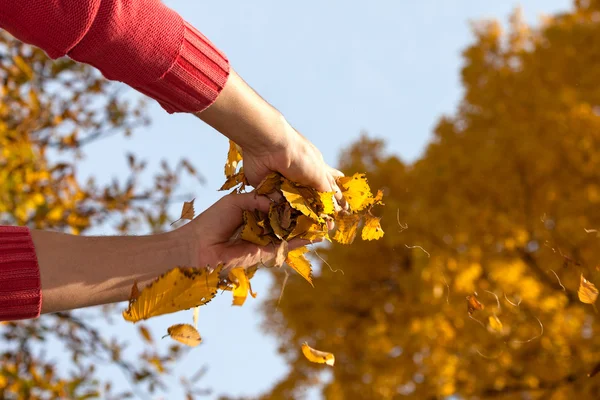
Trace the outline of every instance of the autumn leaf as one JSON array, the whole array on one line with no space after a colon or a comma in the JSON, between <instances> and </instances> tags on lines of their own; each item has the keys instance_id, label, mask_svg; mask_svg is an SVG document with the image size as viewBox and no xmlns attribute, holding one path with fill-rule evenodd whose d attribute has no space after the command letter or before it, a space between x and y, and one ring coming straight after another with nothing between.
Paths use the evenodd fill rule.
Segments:
<instances>
[{"instance_id":1,"label":"autumn leaf","mask_svg":"<svg viewBox=\"0 0 600 400\"><path fill-rule=\"evenodd\" d=\"M594 304L597 299L599 292L593 283L584 278L583 274L581 274L580 279L580 285L578 291L578 296L580 301L587 304Z\"/></svg>"},{"instance_id":2,"label":"autumn leaf","mask_svg":"<svg viewBox=\"0 0 600 400\"><path fill-rule=\"evenodd\" d=\"M486 307L482 303L478 301L476 293L472 295L468 295L467 298L466 296L468 309L468 314L471 315L476 311L479 311L484 309Z\"/></svg>"},{"instance_id":3,"label":"autumn leaf","mask_svg":"<svg viewBox=\"0 0 600 400\"><path fill-rule=\"evenodd\" d=\"M315 363L328 364L326 365L334 366L335 360L335 356L331 353L318 350L312 348L306 343L302 343L302 352L307 359L312 362Z\"/></svg>"},{"instance_id":4,"label":"autumn leaf","mask_svg":"<svg viewBox=\"0 0 600 400\"><path fill-rule=\"evenodd\" d=\"M307 199L300 193L299 188L295 187L291 182L284 178L281 188L282 193L287 201L288 201L291 207L299 211L303 214L316 222L322 220L315 212L311 207L308 199Z\"/></svg>"},{"instance_id":5,"label":"autumn leaf","mask_svg":"<svg viewBox=\"0 0 600 400\"><path fill-rule=\"evenodd\" d=\"M274 192L279 189L281 182L282 176L278 173L271 173L264 178L256 188L255 190L257 194L262 195L269 194Z\"/></svg>"},{"instance_id":6,"label":"autumn leaf","mask_svg":"<svg viewBox=\"0 0 600 400\"><path fill-rule=\"evenodd\" d=\"M242 184L238 190L239 191L243 191L248 182L243 171L243 166L239 172L227 178L226 182L221 186L220 191L228 190L236 186Z\"/></svg>"},{"instance_id":7,"label":"autumn leaf","mask_svg":"<svg viewBox=\"0 0 600 400\"><path fill-rule=\"evenodd\" d=\"M150 332L147 327L143 325L139 325L138 329L139 329L140 334L143 338L148 344L152 344L153 342L153 340Z\"/></svg>"},{"instance_id":8,"label":"autumn leaf","mask_svg":"<svg viewBox=\"0 0 600 400\"><path fill-rule=\"evenodd\" d=\"M194 203L195 199L193 199L189 202L184 202L180 218L172 223L170 224L172 225L176 222L180 220L186 219L187 220L193 220L194 216L195 216Z\"/></svg>"},{"instance_id":9,"label":"autumn leaf","mask_svg":"<svg viewBox=\"0 0 600 400\"><path fill-rule=\"evenodd\" d=\"M359 214L348 214L350 215L345 215L335 220L336 226L336 231L332 239L341 244L351 244L354 240L356 236L361 217Z\"/></svg>"},{"instance_id":10,"label":"autumn leaf","mask_svg":"<svg viewBox=\"0 0 600 400\"><path fill-rule=\"evenodd\" d=\"M488 328L492 331L501 333L503 331L503 327L502 323L499 318L495 315L491 316L489 316L488 321Z\"/></svg>"},{"instance_id":11,"label":"autumn leaf","mask_svg":"<svg viewBox=\"0 0 600 400\"><path fill-rule=\"evenodd\" d=\"M225 176L228 178L235 174L237 170L237 166L242 159L242 152L240 147L234 142L230 140L229 143L229 149L225 166Z\"/></svg>"},{"instance_id":12,"label":"autumn leaf","mask_svg":"<svg viewBox=\"0 0 600 400\"><path fill-rule=\"evenodd\" d=\"M281 222L281 213L284 208L277 204L271 204L269 212L269 222L274 234L276 235L278 239L282 239L287 238L288 232L282 227Z\"/></svg>"},{"instance_id":13,"label":"autumn leaf","mask_svg":"<svg viewBox=\"0 0 600 400\"><path fill-rule=\"evenodd\" d=\"M357 212L372 204L371 203L372 194L365 175L366 174L357 173L350 177L341 177L337 180L339 188L342 190L342 194L344 198L353 212Z\"/></svg>"},{"instance_id":14,"label":"autumn leaf","mask_svg":"<svg viewBox=\"0 0 600 400\"><path fill-rule=\"evenodd\" d=\"M187 324L177 324L168 328L167 332L170 337L175 340L181 343L191 347L195 347L201 343L201 338L199 333L195 327L191 325Z\"/></svg>"},{"instance_id":15,"label":"autumn leaf","mask_svg":"<svg viewBox=\"0 0 600 400\"><path fill-rule=\"evenodd\" d=\"M230 270L228 274L229 280L234 286L233 291L233 305L238 306L242 306L244 303L250 290L250 286L249 281L244 268L242 267L235 267Z\"/></svg>"},{"instance_id":16,"label":"autumn leaf","mask_svg":"<svg viewBox=\"0 0 600 400\"><path fill-rule=\"evenodd\" d=\"M330 215L334 213L335 209L334 204L334 192L318 192L319 207L319 211L324 214Z\"/></svg>"},{"instance_id":17,"label":"autumn leaf","mask_svg":"<svg viewBox=\"0 0 600 400\"><path fill-rule=\"evenodd\" d=\"M274 266L279 268L280 267L284 264L288 255L288 242L284 240L280 243L280 244L277 249L276 256L274 262L275 262Z\"/></svg>"},{"instance_id":18,"label":"autumn leaf","mask_svg":"<svg viewBox=\"0 0 600 400\"><path fill-rule=\"evenodd\" d=\"M311 262L303 255L308 252L308 248L304 246L293 250L288 253L286 261L287 264L305 279L314 287L312 280L313 276L312 275Z\"/></svg>"},{"instance_id":19,"label":"autumn leaf","mask_svg":"<svg viewBox=\"0 0 600 400\"><path fill-rule=\"evenodd\" d=\"M377 240L384 236L384 232L381 227L380 222L380 218L373 216L369 214L365 214L364 224L361 235L363 240Z\"/></svg>"},{"instance_id":20,"label":"autumn leaf","mask_svg":"<svg viewBox=\"0 0 600 400\"><path fill-rule=\"evenodd\" d=\"M177 267L162 275L141 291L136 299L131 299L127 310L123 311L124 320L135 322L153 317L199 306L208 303L216 295L220 272L223 267L219 266L211 272L204 269Z\"/></svg>"},{"instance_id":21,"label":"autumn leaf","mask_svg":"<svg viewBox=\"0 0 600 400\"><path fill-rule=\"evenodd\" d=\"M244 224L242 228L241 235L242 239L261 246L264 246L272 242L268 237L262 235L264 230L258 223L255 213L247 210L243 211L243 218Z\"/></svg>"}]
</instances>

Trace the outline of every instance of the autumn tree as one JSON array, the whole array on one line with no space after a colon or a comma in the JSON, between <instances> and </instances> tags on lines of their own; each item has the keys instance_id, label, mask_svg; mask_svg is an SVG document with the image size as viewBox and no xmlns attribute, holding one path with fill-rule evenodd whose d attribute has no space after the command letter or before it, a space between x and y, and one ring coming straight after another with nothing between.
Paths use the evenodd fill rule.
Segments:
<instances>
[{"instance_id":1,"label":"autumn tree","mask_svg":"<svg viewBox=\"0 0 600 400\"><path fill-rule=\"evenodd\" d=\"M266 398L300 398L303 390L318 383L324 367L306 362L299 350L303 342L335 353L336 363L322 389L325 399L382 398L443 398L447 396L557 399L596 398L600 392L600 376L587 377L597 372L600 355L599 325L596 306L581 302L592 293L578 293L581 284L600 284L600 207L600 1L578 1L570 12L545 18L536 28L525 24L517 10L511 18L507 33L496 20L474 23L475 42L464 51L463 83L465 94L456 112L439 120L432 140L421 158L410 166L387 154L381 141L364 138L343 153L342 166L346 172L365 171L372 187L385 187L382 225L387 234L378 242L357 242L350 246L334 244L318 252L326 262L314 276L314 290L301 279L289 279L280 305L277 300L282 278L275 279L272 298L263 306L269 331L280 340L280 351L289 361L291 371Z\"/></svg>"},{"instance_id":2,"label":"autumn tree","mask_svg":"<svg viewBox=\"0 0 600 400\"><path fill-rule=\"evenodd\" d=\"M97 184L93 178L83 182L77 174L79 162L94 142L112 134L130 135L134 129L149 122L142 104L133 103L130 96L124 96L123 87L107 81L96 70L65 58L55 61L50 60L42 51L17 41L4 32L0 34L0 224L19 225L79 234L94 226L110 224L117 232L136 233L142 230L157 232L164 229L171 217L167 213L168 204L175 199L178 182L184 172L200 177L190 163L182 159L175 167L164 162L154 176L154 186L143 186L140 177L147 163L131 154L127 156L130 170L125 179L115 179L108 185ZM113 313L111 306L77 312L46 315L34 320L1 323L0 332L2 338L0 372L0 399L91 398L117 399L153 393L166 387L163 378L185 352L178 344L165 349L157 347L145 326L139 326L141 344L133 350L126 347L122 339L98 331L97 320L110 320L120 312ZM98 368L118 368L132 385L128 388L116 388L98 373ZM60 350L70 360L68 369L54 365L53 358L57 355L48 351L48 346ZM204 392L184 380L186 390L190 396ZM122 156L110 153L111 158Z\"/></svg>"}]
</instances>

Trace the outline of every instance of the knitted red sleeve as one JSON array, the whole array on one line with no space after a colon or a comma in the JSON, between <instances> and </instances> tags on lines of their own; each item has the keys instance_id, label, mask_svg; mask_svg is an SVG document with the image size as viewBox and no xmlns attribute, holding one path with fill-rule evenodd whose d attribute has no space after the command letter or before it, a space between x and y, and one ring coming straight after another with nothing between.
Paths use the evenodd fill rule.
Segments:
<instances>
[{"instance_id":1,"label":"knitted red sleeve","mask_svg":"<svg viewBox=\"0 0 600 400\"><path fill-rule=\"evenodd\" d=\"M204 36L159 0L32 0L26 1L0 0L0 26L21 40L40 47L53 59L67 55L75 60L92 65L100 70L107 79L122 81L156 100L169 112L199 112L214 102L226 83L229 73L228 59Z\"/></svg>"},{"instance_id":2,"label":"knitted red sleeve","mask_svg":"<svg viewBox=\"0 0 600 400\"><path fill-rule=\"evenodd\" d=\"M29 229L25 227L0 226L0 320L13 320L39 317L42 301L40 275L36 253Z\"/></svg>"}]
</instances>

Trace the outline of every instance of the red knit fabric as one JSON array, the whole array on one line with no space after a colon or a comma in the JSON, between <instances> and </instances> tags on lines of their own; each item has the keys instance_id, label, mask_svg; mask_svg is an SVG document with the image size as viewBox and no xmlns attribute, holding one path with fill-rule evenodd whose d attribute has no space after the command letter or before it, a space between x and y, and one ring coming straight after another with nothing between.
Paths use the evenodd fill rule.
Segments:
<instances>
[{"instance_id":1,"label":"red knit fabric","mask_svg":"<svg viewBox=\"0 0 600 400\"><path fill-rule=\"evenodd\" d=\"M13 320L39 317L42 301L40 274L34 246L29 229L25 227L0 226L0 320Z\"/></svg>"},{"instance_id":2,"label":"red knit fabric","mask_svg":"<svg viewBox=\"0 0 600 400\"><path fill-rule=\"evenodd\" d=\"M92 65L100 70L107 79L122 81L156 100L169 112L200 112L214 102L226 83L229 73L228 59L205 37L159 0L30 0L26 1L0 0L0 26L21 40L42 48L52 59L68 55L72 59Z\"/></svg>"}]
</instances>

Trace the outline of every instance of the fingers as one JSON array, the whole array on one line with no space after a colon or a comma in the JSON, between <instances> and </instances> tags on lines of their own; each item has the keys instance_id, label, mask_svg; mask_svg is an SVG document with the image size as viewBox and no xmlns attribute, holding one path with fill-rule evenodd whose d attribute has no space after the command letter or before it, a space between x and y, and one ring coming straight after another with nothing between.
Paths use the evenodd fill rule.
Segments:
<instances>
[{"instance_id":1,"label":"fingers","mask_svg":"<svg viewBox=\"0 0 600 400\"><path fill-rule=\"evenodd\" d=\"M342 192L337 183L337 179L344 176L342 172L334 168L328 166L328 173L331 187L336 201L334 205L336 213L342 210L345 210L349 207L343 197Z\"/></svg>"}]
</instances>

